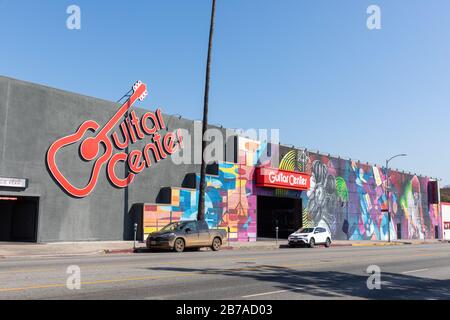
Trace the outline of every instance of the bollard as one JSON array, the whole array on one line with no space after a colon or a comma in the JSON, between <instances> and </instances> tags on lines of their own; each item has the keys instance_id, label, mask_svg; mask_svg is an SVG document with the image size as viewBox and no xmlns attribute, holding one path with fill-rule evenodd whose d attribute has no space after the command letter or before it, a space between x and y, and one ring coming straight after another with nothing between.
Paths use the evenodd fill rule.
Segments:
<instances>
[{"instance_id":1,"label":"bollard","mask_svg":"<svg viewBox=\"0 0 450 320\"><path fill-rule=\"evenodd\" d=\"M230 246L230 229L229 225L227 229L228 233L227 231L227 236L228 246Z\"/></svg>"},{"instance_id":2,"label":"bollard","mask_svg":"<svg viewBox=\"0 0 450 320\"><path fill-rule=\"evenodd\" d=\"M278 234L279 228L277 225L276 230L276 244L278 247Z\"/></svg>"},{"instance_id":3,"label":"bollard","mask_svg":"<svg viewBox=\"0 0 450 320\"><path fill-rule=\"evenodd\" d=\"M133 249L136 249L136 245L137 231L138 224L136 222L134 225L134 240Z\"/></svg>"}]
</instances>

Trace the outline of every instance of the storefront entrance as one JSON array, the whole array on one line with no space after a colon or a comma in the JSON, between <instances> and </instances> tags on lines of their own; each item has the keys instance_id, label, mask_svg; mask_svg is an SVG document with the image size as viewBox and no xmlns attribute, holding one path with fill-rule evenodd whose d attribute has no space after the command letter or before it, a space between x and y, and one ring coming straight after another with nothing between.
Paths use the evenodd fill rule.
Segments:
<instances>
[{"instance_id":1,"label":"storefront entrance","mask_svg":"<svg viewBox=\"0 0 450 320\"><path fill-rule=\"evenodd\" d=\"M0 196L0 241L35 242L37 241L37 223L39 202L39 198L30 197Z\"/></svg>"},{"instance_id":2,"label":"storefront entrance","mask_svg":"<svg viewBox=\"0 0 450 320\"><path fill-rule=\"evenodd\" d=\"M258 196L257 201L257 238L276 238L276 229L277 225L279 229L279 238L286 239L293 232L302 226L302 204L301 199L284 198L278 197Z\"/></svg>"}]
</instances>

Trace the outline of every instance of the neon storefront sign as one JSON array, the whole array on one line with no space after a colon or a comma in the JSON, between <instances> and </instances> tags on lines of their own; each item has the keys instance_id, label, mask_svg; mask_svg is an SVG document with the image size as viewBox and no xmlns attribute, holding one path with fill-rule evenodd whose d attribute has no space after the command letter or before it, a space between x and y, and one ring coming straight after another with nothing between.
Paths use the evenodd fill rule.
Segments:
<instances>
[{"instance_id":1,"label":"neon storefront sign","mask_svg":"<svg viewBox=\"0 0 450 320\"><path fill-rule=\"evenodd\" d=\"M61 138L54 142L48 149L46 160L50 172L60 186L72 196L82 198L90 194L94 189L98 181L101 170L105 165L107 175L112 184L119 188L123 188L132 183L136 175L152 165L152 154L156 163L174 153L178 148L182 148L182 137L179 130L162 135L159 131L166 128L161 110L157 108L156 112L146 112L139 118L134 111L129 112L131 108L138 100L143 101L148 94L146 85L138 80L133 86L131 95L103 127L93 120L84 121L75 133ZM92 164L91 174L87 184L81 187L77 186L64 176L57 164L56 157L59 150L81 141L79 149L81 159ZM152 142L147 143L142 150L133 150L127 154L128 146L146 138L151 138ZM115 173L119 162L127 164L129 171L127 177L121 178ZM120 138L118 131L112 132L118 126L121 136ZM114 154L114 150L120 151Z\"/></svg>"}]
</instances>

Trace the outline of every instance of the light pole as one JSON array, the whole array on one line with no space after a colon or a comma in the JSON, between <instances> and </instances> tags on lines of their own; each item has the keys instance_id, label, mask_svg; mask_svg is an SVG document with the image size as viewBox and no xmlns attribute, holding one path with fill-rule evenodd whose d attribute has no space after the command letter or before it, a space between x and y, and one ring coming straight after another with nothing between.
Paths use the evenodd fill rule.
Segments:
<instances>
[{"instance_id":1,"label":"light pole","mask_svg":"<svg viewBox=\"0 0 450 320\"><path fill-rule=\"evenodd\" d=\"M408 156L405 154L400 154L393 156L386 160L386 192L385 190L386 196L387 205L388 221L388 242L391 242L390 231L391 217L390 210L390 206L389 195L390 197L389 191L390 187L389 180L389 162L395 158L399 157L403 157Z\"/></svg>"},{"instance_id":2,"label":"light pole","mask_svg":"<svg viewBox=\"0 0 450 320\"><path fill-rule=\"evenodd\" d=\"M210 23L209 40L207 57L205 85L204 100L203 120L202 127L202 136L201 165L200 175L199 190L199 198L198 207L197 220L200 221L205 219L205 186L206 166L206 162L204 158L204 154L206 143L204 140L204 136L207 129L208 121L208 111L209 93L210 71L211 60L212 44L214 30L215 12L216 0L212 0L211 19Z\"/></svg>"}]
</instances>

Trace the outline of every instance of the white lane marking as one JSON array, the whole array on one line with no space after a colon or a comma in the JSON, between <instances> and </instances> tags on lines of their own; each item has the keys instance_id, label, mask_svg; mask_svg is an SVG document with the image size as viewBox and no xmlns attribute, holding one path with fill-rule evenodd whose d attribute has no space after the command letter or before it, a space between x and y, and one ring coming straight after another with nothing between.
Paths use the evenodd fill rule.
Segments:
<instances>
[{"instance_id":1,"label":"white lane marking","mask_svg":"<svg viewBox=\"0 0 450 320\"><path fill-rule=\"evenodd\" d=\"M247 298L260 296L267 295L275 294L280 293L291 291L301 290L303 288L297 287L299 288L294 288L290 289L282 290L267 292L242 296L242 298Z\"/></svg>"},{"instance_id":2,"label":"white lane marking","mask_svg":"<svg viewBox=\"0 0 450 320\"><path fill-rule=\"evenodd\" d=\"M430 269L427 268L422 269L413 270L402 272L402 274L416 273L417 272L426 271Z\"/></svg>"}]
</instances>

